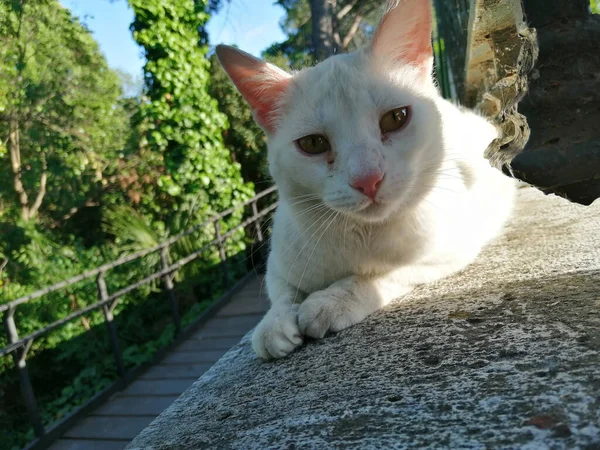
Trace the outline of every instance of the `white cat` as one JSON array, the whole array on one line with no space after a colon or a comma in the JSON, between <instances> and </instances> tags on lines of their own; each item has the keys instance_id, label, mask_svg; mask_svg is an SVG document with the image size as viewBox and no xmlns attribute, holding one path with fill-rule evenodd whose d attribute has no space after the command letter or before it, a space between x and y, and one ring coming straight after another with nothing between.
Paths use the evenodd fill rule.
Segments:
<instances>
[{"instance_id":1,"label":"white cat","mask_svg":"<svg viewBox=\"0 0 600 450\"><path fill-rule=\"evenodd\" d=\"M329 331L338 331L362 321L367 316L422 283L428 283L458 271L473 261L485 244L499 233L511 210L514 194L514 182L491 167L482 155L489 143L498 136L495 127L479 116L456 107L441 97L432 78L431 15L429 0L401 0L390 3L369 48L349 54L338 55L293 75L231 47L217 46L219 60L252 109L257 123L267 132L270 173L279 187L280 205L276 213L265 284L273 306L254 331L253 346L258 356L267 359L284 357L303 343L303 337L321 338Z\"/></svg>"}]
</instances>

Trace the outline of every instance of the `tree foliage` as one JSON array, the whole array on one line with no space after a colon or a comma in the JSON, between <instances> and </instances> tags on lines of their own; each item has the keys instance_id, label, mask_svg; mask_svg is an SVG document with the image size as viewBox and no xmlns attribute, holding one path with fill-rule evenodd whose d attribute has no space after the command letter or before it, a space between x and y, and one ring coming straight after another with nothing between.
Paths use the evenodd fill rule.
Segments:
<instances>
[{"instance_id":1,"label":"tree foliage","mask_svg":"<svg viewBox=\"0 0 600 450\"><path fill-rule=\"evenodd\" d=\"M71 210L94 200L102 186L105 166L122 147L128 121L125 110L116 103L121 93L119 78L107 65L90 33L55 0L11 0L0 3L0 140L0 170L11 177L2 177L0 195L0 216L10 216L12 210L18 210L23 221L35 220L40 211L46 211L48 220L57 221Z\"/></svg>"},{"instance_id":2,"label":"tree foliage","mask_svg":"<svg viewBox=\"0 0 600 450\"><path fill-rule=\"evenodd\" d=\"M286 14L282 24L282 29L289 36L284 42L275 44L268 48L265 53L270 56L283 56L292 67L301 68L310 65L336 53L342 53L352 51L365 45L374 30L375 25L379 19L382 2L378 0L278 0L276 3L284 8Z\"/></svg>"},{"instance_id":3,"label":"tree foliage","mask_svg":"<svg viewBox=\"0 0 600 450\"><path fill-rule=\"evenodd\" d=\"M135 83L109 68L90 32L56 0L3 0L0 4L0 168L6 176L0 178L0 302L5 302L75 275L137 249L146 248L252 196L252 184L245 183L222 138L227 122L208 92L210 72L204 26L209 12L220 5L221 1L130 1L136 15L132 31L147 53L143 94ZM87 314L34 341L28 353L28 364L44 422L50 425L117 378L101 312ZM121 298L114 312L127 368L148 361L157 349L171 343L174 333L166 300L152 283ZM177 291L183 323L188 323L222 292L219 253L207 250L203 257L177 273ZM15 316L21 337L98 300L93 279L18 307ZM12 358L1 358L0 371L0 449L20 447L33 437L20 396ZM107 276L109 292L114 292L158 270L160 261L155 253L111 271ZM227 243L231 278L236 279L244 269L246 237L241 229ZM215 230L209 226L170 247L173 259L187 255L215 237ZM237 211L221 223L222 234L241 222L243 211ZM0 332L0 348L7 344L4 334ZM124 95L121 84L134 85Z\"/></svg>"},{"instance_id":4,"label":"tree foliage","mask_svg":"<svg viewBox=\"0 0 600 450\"><path fill-rule=\"evenodd\" d=\"M164 158L165 172L158 180L158 188L173 199L173 209L190 208L192 204L202 205L195 213L200 220L228 208L234 203L243 201L253 194L252 187L243 183L239 164L232 162L230 155L223 144L221 133L228 120L218 110L217 102L208 94L209 70L210 64L206 57L207 45L199 37L198 32L209 18L206 1L170 0L129 0L136 16L132 27L134 38L145 50L147 61L144 69L148 100L142 106L143 138L151 149Z\"/></svg>"},{"instance_id":5,"label":"tree foliage","mask_svg":"<svg viewBox=\"0 0 600 450\"><path fill-rule=\"evenodd\" d=\"M263 132L253 119L251 110L220 65L214 53L210 59L211 63L210 88L210 95L218 100L219 110L226 115L230 124L230 128L223 131L224 144L231 154L233 159L241 165L242 174L245 180L254 183L262 190L265 184L270 183L266 161L266 138Z\"/></svg>"}]
</instances>

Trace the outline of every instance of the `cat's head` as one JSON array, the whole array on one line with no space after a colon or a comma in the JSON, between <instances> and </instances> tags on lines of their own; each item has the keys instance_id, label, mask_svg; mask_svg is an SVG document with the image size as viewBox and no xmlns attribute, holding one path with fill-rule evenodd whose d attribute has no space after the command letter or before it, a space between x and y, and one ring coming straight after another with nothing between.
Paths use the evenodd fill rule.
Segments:
<instances>
[{"instance_id":1,"label":"cat's head","mask_svg":"<svg viewBox=\"0 0 600 450\"><path fill-rule=\"evenodd\" d=\"M430 188L442 158L443 149L442 120L437 103L440 97L432 77L431 17L430 0L397 0L390 3L369 47L353 53L333 56L317 65L292 75L232 47L217 46L217 54L222 65L252 109L255 119L267 134L270 172L280 189L281 195L292 203L297 199L315 197L330 208L367 222L382 221L397 211L417 203Z\"/></svg>"}]
</instances>

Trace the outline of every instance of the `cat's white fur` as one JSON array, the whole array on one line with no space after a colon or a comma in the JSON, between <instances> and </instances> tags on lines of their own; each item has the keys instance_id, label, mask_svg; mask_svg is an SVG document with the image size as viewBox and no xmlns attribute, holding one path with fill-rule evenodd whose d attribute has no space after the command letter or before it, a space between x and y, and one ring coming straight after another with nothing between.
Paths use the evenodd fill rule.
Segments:
<instances>
[{"instance_id":1,"label":"cat's white fur","mask_svg":"<svg viewBox=\"0 0 600 450\"><path fill-rule=\"evenodd\" d=\"M514 182L491 167L483 157L484 150L497 135L495 127L474 113L458 108L441 97L430 75L430 54L418 64L408 64L405 57L393 60L394 53L399 51L395 36L384 36L388 30L379 30L372 48L331 58L290 78L278 101L273 106L269 124L262 123L268 135L268 153L270 172L279 187L280 205L276 213L265 284L273 306L254 331L253 346L258 356L267 359L284 357L303 343L304 337L321 338L328 332L341 330L359 322L373 312L412 290L416 285L431 282L461 270L475 259L485 244L499 233L511 210L514 194ZM410 105L410 120L404 128L382 138L379 126L380 117L391 109ZM332 144L331 155L308 156L297 149L294 143L298 138L315 133L326 135ZM353 178L372 171L385 173L375 203L349 184ZM405 7L412 16L386 19L380 27L403 27L401 20L415 20L414 14L425 14L423 7L429 0L402 0L395 8ZM231 76L231 60L223 63Z\"/></svg>"}]
</instances>

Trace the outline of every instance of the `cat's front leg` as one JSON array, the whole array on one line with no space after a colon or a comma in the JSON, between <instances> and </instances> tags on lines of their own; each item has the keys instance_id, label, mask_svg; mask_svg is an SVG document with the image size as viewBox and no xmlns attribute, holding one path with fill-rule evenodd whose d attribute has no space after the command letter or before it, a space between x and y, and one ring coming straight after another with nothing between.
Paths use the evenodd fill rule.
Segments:
<instances>
[{"instance_id":1,"label":"cat's front leg","mask_svg":"<svg viewBox=\"0 0 600 450\"><path fill-rule=\"evenodd\" d=\"M299 328L303 335L315 338L321 338L329 331L336 332L360 322L373 312L388 304L392 300L411 291L411 287L395 283L391 280L351 276L334 283L324 290L317 291L308 296L300 306L298 313Z\"/></svg>"},{"instance_id":2,"label":"cat's front leg","mask_svg":"<svg viewBox=\"0 0 600 450\"><path fill-rule=\"evenodd\" d=\"M303 294L289 285L281 278L271 272L267 272L267 285L272 304L271 308L254 330L252 337L252 344L255 352L261 359L275 359L285 357L303 343L303 337L298 328L298 313L299 303L293 302L296 297L303 298Z\"/></svg>"},{"instance_id":3,"label":"cat's front leg","mask_svg":"<svg viewBox=\"0 0 600 450\"><path fill-rule=\"evenodd\" d=\"M283 306L271 308L257 326L252 336L252 342L253 348L256 354L263 359L274 359L286 356L303 343L303 338L298 327L298 305L281 305Z\"/></svg>"}]
</instances>

